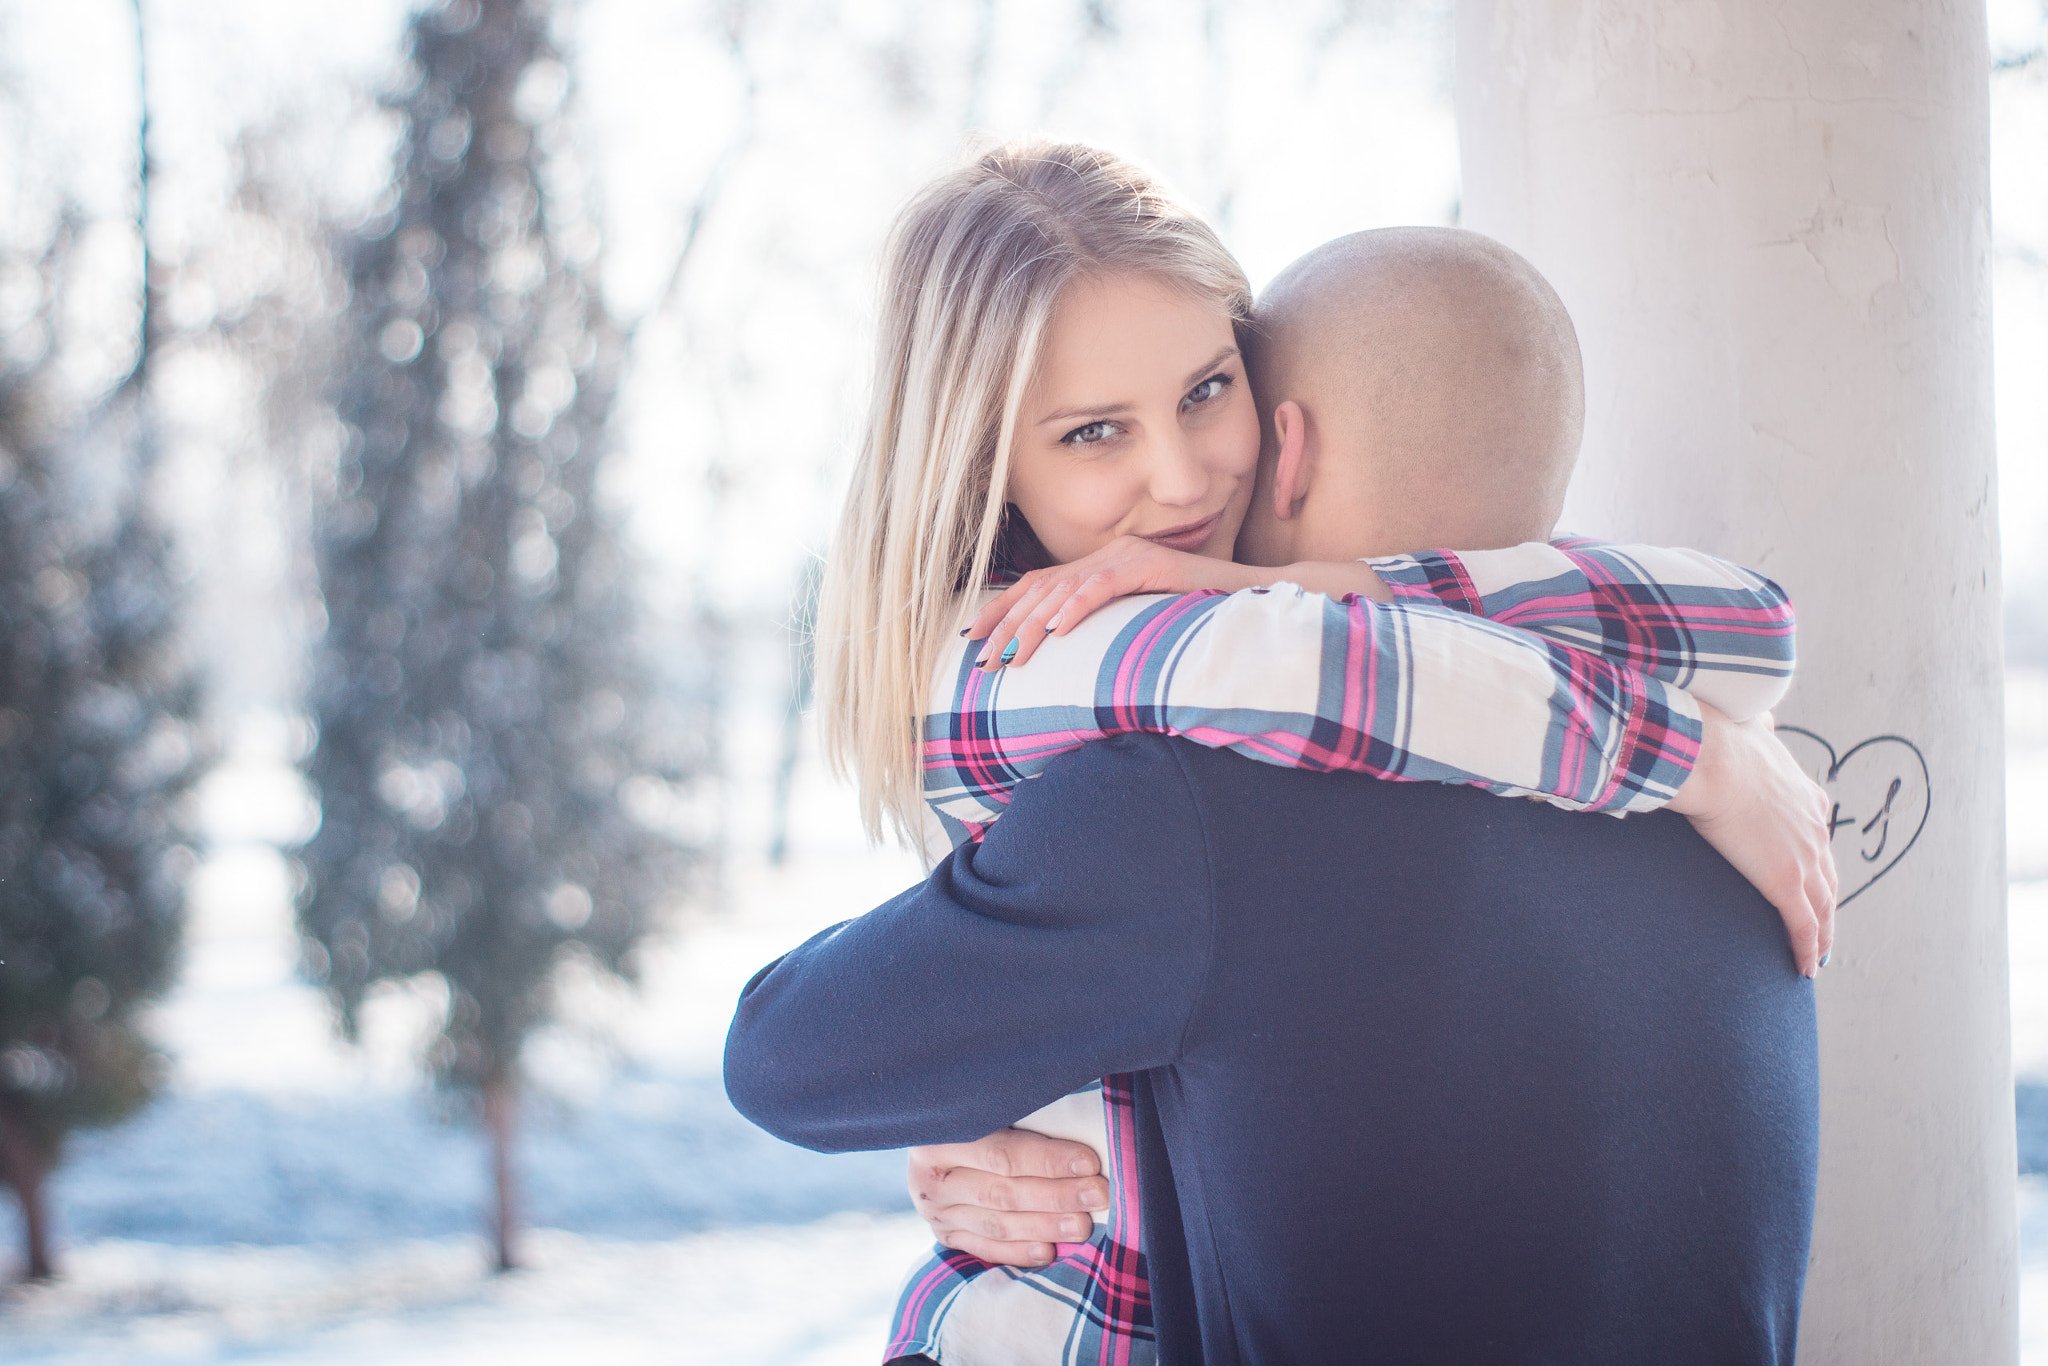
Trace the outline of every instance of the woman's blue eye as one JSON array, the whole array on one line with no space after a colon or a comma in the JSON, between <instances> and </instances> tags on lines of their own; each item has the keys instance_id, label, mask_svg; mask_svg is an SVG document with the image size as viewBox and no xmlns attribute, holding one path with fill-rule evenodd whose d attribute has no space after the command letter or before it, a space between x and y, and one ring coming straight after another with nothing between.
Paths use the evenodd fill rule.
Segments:
<instances>
[{"instance_id":1,"label":"woman's blue eye","mask_svg":"<svg viewBox=\"0 0 2048 1366\"><path fill-rule=\"evenodd\" d=\"M1076 428L1062 439L1064 443L1075 445L1084 445L1097 444L1108 439L1118 430L1115 423L1104 421L1098 421Z\"/></svg>"},{"instance_id":2,"label":"woman's blue eye","mask_svg":"<svg viewBox=\"0 0 2048 1366\"><path fill-rule=\"evenodd\" d=\"M1184 400L1184 406L1195 406L1219 398L1232 382L1230 377L1223 375L1215 375L1205 380L1188 393Z\"/></svg>"}]
</instances>

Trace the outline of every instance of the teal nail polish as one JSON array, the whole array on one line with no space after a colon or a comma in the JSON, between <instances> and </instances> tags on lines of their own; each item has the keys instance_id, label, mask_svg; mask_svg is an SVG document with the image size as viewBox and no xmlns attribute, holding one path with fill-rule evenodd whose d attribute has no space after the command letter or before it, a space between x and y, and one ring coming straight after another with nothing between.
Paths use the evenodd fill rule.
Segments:
<instances>
[{"instance_id":1,"label":"teal nail polish","mask_svg":"<svg viewBox=\"0 0 2048 1366\"><path fill-rule=\"evenodd\" d=\"M1013 638L1005 647L1000 658L1003 663L1008 663L1014 658L1018 649L1018 641Z\"/></svg>"}]
</instances>

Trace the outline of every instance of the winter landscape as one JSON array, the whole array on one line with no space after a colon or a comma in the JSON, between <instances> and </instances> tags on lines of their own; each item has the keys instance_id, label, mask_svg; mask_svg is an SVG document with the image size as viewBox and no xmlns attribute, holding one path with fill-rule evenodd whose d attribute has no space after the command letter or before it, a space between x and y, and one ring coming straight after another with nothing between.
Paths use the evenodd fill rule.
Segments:
<instances>
[{"instance_id":1,"label":"winter landscape","mask_svg":"<svg viewBox=\"0 0 2048 1366\"><path fill-rule=\"evenodd\" d=\"M742 983L775 954L917 879L913 855L866 845L849 791L824 773L802 714L806 676L794 621L848 456L873 255L892 208L976 129L1053 131L1132 150L1213 214L1257 284L1314 241L1364 225L1455 221L1459 186L1443 4L1209 3L1196 23L1165 1L1039 7L989 0L689 4L588 0L554 6L559 60L536 59L512 96L536 127L535 170L568 241L527 295L548 320L557 267L576 277L594 361L535 321L530 364L579 376L531 426L535 486L514 490L535 602L581 570L554 495L599 508L625 547L650 720L587 726L629 768L639 826L665 833L661 850L562 851L524 952L553 988L549 1012L512 1030L514 1067L457 959L409 961L440 889L486 877L433 844L465 796L435 776L431 740L376 779L410 883L322 851L341 826L316 803L308 774L331 773L347 678L325 693L320 630L380 640L379 604L311 606L311 585L348 554L345 440L303 381L307 355L367 377L419 354L396 289L371 328L298 328L374 291L333 263L304 296L306 263L381 214L409 224L393 157L450 135L407 104L405 0L337 7L0 0L1 316L9 377L45 372L27 344L26 261L70 213L84 286L50 327L59 339L134 332L136 118L151 117L155 337L151 505L159 509L199 678L188 791L163 781L185 893L182 944L134 1020L151 1098L113 1125L76 1128L46 1190L59 1275L0 1290L0 1360L25 1363L654 1362L872 1363L899 1280L926 1242L904 1194L901 1154L824 1157L778 1143L733 1113L718 1078L723 1032ZM2013 1035L2020 1124L2023 1360L2048 1366L2048 385L2047 5L1992 4L2000 496L2011 619L2006 697ZM510 1075L519 1266L500 1275L486 1097ZM601 485L567 490L546 442L582 421L610 443ZM309 890L371 876L384 939L356 941ZM75 397L121 386L129 357L77 342L49 381ZM674 855L674 891L643 894L558 870ZM0 1204L0 1267L23 1241L11 1205ZM136 16L147 21L148 103L137 100ZM556 626L527 616L505 628L561 650ZM600 687L585 719L620 700Z\"/></svg>"}]
</instances>

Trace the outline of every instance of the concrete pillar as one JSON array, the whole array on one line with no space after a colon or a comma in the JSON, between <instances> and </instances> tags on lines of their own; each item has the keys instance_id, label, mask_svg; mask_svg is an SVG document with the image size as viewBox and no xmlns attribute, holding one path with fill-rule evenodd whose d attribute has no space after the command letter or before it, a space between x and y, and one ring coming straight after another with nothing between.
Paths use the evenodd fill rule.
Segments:
<instances>
[{"instance_id":1,"label":"concrete pillar","mask_svg":"<svg viewBox=\"0 0 2048 1366\"><path fill-rule=\"evenodd\" d=\"M2007 1005L1998 577L1990 361L1986 34L1981 0L1458 0L1457 94L1464 172L1463 222L1524 252L1552 278L1575 316L1588 361L1588 441L1564 525L1573 530L1709 548L1764 570L1791 590L1801 617L1801 674L1779 720L1812 733L1792 740L1837 796L1844 903L1834 959L1819 981L1823 1083L1820 1201L1800 1352L1802 1363L2009 1363L2016 1358L2015 1162Z\"/></svg>"}]
</instances>

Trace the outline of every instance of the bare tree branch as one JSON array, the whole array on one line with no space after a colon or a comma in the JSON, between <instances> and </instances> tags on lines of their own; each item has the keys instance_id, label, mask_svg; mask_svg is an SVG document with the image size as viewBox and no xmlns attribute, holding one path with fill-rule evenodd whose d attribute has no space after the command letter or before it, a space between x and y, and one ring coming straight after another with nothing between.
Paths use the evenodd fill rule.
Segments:
<instances>
[{"instance_id":1,"label":"bare tree branch","mask_svg":"<svg viewBox=\"0 0 2048 1366\"><path fill-rule=\"evenodd\" d=\"M135 67L138 108L136 135L137 155L137 193L135 219L140 252L140 309L134 358L131 365L112 391L117 398L137 394L146 386L150 364L159 342L160 316L158 290L152 276L150 208L155 166L150 153L151 109L148 74L147 33L143 0L131 0L134 17Z\"/></svg>"},{"instance_id":2,"label":"bare tree branch","mask_svg":"<svg viewBox=\"0 0 2048 1366\"><path fill-rule=\"evenodd\" d=\"M727 50L742 75L743 88L738 115L731 134L708 173L685 220L683 234L663 287L652 304L624 328L624 334L629 353L645 324L668 311L680 295L686 272L703 230L733 174L752 144L756 130L760 80L746 43L746 6L738 3L728 11L726 30Z\"/></svg>"}]
</instances>

